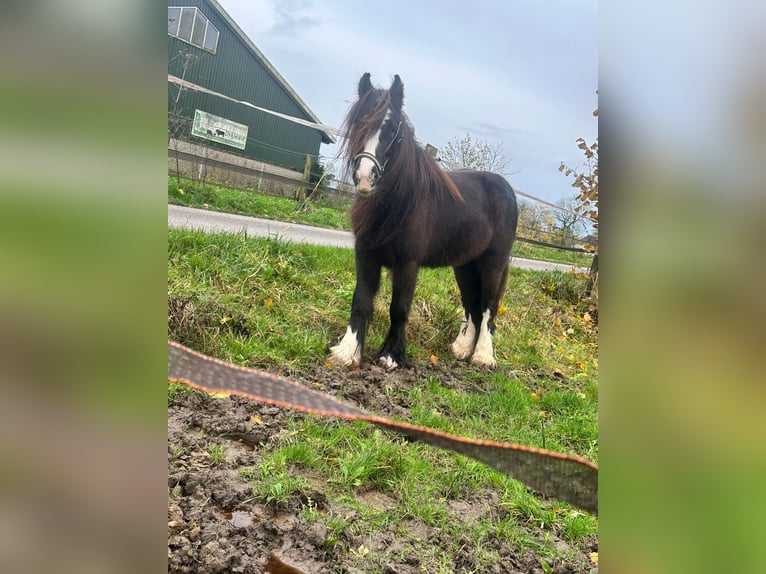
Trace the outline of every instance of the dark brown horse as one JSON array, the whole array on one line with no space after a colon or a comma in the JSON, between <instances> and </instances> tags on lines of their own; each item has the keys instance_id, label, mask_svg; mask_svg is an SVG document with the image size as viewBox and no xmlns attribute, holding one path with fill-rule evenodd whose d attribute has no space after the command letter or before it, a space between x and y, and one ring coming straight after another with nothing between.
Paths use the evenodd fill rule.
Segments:
<instances>
[{"instance_id":1,"label":"dark brown horse","mask_svg":"<svg viewBox=\"0 0 766 574\"><path fill-rule=\"evenodd\" d=\"M409 315L419 268L452 266L461 292L465 318L451 348L453 355L493 369L496 365L492 340L495 332L494 320L507 280L510 253L517 227L517 206L514 192L506 180L497 174L468 170L445 172L416 142L413 129L403 111L403 84L397 74L389 90L373 88L369 72L361 77L357 99L344 122L346 167L352 173L357 194L350 214L355 237L356 284L348 327L341 341L331 349L330 360L337 364L358 366L361 360L367 327L373 311L373 300L379 288L382 266L392 270L392 300L390 306L390 328L378 356L378 363L389 369L404 365L406 360L405 326Z\"/></svg>"}]
</instances>

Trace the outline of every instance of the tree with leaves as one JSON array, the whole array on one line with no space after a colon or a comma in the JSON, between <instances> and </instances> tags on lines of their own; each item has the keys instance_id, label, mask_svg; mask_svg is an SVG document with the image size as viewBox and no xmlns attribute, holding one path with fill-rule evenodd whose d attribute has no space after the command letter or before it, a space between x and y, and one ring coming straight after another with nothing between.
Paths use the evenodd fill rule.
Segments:
<instances>
[{"instance_id":1,"label":"tree with leaves","mask_svg":"<svg viewBox=\"0 0 766 574\"><path fill-rule=\"evenodd\" d=\"M502 142L492 143L485 139L474 139L467 133L461 138L455 137L444 145L439 154L439 159L443 160L450 166L493 172L505 176L511 175L510 166L510 159L506 157Z\"/></svg>"},{"instance_id":2,"label":"tree with leaves","mask_svg":"<svg viewBox=\"0 0 766 574\"><path fill-rule=\"evenodd\" d=\"M564 198L555 203L563 209L555 209L551 210L554 221L554 227L557 233L559 245L568 247L572 247L579 232L584 230L583 217L578 211L579 205L577 198Z\"/></svg>"},{"instance_id":3,"label":"tree with leaves","mask_svg":"<svg viewBox=\"0 0 766 574\"><path fill-rule=\"evenodd\" d=\"M520 199L518 201L518 224L517 228L519 236L529 239L545 242L550 242L553 231L554 219L551 209L544 205Z\"/></svg>"},{"instance_id":4,"label":"tree with leaves","mask_svg":"<svg viewBox=\"0 0 766 574\"><path fill-rule=\"evenodd\" d=\"M576 200L579 204L574 209L592 222L594 229L594 235L598 239L598 137L592 144L588 144L584 138L577 138L577 146L584 154L585 160L579 168L571 168L562 161L558 170L568 177L572 177L572 185L577 191ZM589 280L586 289L586 296L589 296L597 279L598 271L598 240L595 245L585 247L595 253L589 276ZM598 117L598 107L593 112L594 117Z\"/></svg>"}]
</instances>

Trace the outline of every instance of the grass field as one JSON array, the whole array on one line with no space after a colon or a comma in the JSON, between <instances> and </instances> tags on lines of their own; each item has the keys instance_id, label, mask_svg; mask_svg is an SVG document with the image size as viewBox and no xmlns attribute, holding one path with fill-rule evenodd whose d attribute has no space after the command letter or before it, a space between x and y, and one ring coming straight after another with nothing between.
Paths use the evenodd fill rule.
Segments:
<instances>
[{"instance_id":1,"label":"grass field","mask_svg":"<svg viewBox=\"0 0 766 574\"><path fill-rule=\"evenodd\" d=\"M597 407L598 403L597 316L591 302L581 300L586 279L570 273L512 270L498 321L496 352L500 367L489 373L454 360L446 352L460 321L459 295L450 269L422 270L408 327L408 352L416 366L403 386L384 378L376 390L412 423L470 437L519 443L582 456L598 462ZM286 419L287 428L275 441L257 448L258 463L239 471L241 478L252 483L253 495L261 504L278 506L322 483L326 497L359 516L352 524L337 513L320 512L308 502L302 506L302 521L321 521L330 534L328 544L342 544L342 533L374 536L410 518L445 533L445 538L469 544L482 565L499 559L485 543L490 532L521 553L531 549L547 569L596 535L598 519L562 503L540 500L523 485L471 459L402 439L363 423L352 424L313 416ZM194 349L239 364L317 381L333 373L325 364L327 349L345 330L354 284L353 251L228 235L169 229L168 260L169 337ZM369 333L365 358L368 362L385 335L390 282L384 278ZM450 504L479 497L498 505L491 517L464 524L449 517ZM466 548L424 545L436 572L440 560L453 559ZM372 556L358 556L367 572L381 572L384 564L374 565ZM169 402L192 391L175 385L169 385ZM371 492L386 498L385 508L365 503ZM220 448L213 444L208 455L221 461ZM565 540L568 551L555 541ZM346 555L359 549L345 548Z\"/></svg>"},{"instance_id":2,"label":"grass field","mask_svg":"<svg viewBox=\"0 0 766 574\"><path fill-rule=\"evenodd\" d=\"M350 221L348 215L350 200L345 203L343 210L323 205L321 199L317 202L309 202L304 209L299 211L301 204L292 199L270 196L251 191L238 190L181 179L180 188L175 177L168 177L168 202L174 204L226 212L342 230L350 230ZM513 246L512 256L567 264L575 266L590 267L593 255L555 249L517 241Z\"/></svg>"}]
</instances>

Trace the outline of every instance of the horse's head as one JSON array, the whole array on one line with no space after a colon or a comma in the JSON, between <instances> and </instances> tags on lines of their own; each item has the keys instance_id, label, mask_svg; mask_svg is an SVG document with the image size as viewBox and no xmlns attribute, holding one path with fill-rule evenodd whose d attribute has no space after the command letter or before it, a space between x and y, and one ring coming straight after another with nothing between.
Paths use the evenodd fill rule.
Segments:
<instances>
[{"instance_id":1,"label":"horse's head","mask_svg":"<svg viewBox=\"0 0 766 574\"><path fill-rule=\"evenodd\" d=\"M358 88L358 100L352 107L346 122L348 166L352 173L356 191L363 196L371 195L389 160L396 150L396 143L399 137L403 119L402 113L403 99L403 84L397 74L389 90L374 88L371 83L369 73L365 73L360 80Z\"/></svg>"}]
</instances>

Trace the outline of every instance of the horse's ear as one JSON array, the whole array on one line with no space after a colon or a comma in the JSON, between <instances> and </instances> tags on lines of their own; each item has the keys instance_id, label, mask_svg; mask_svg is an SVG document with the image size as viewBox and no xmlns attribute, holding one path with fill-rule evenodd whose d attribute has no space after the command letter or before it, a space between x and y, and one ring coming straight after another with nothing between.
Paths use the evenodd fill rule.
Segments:
<instances>
[{"instance_id":1,"label":"horse's ear","mask_svg":"<svg viewBox=\"0 0 766 574\"><path fill-rule=\"evenodd\" d=\"M404 94L403 91L403 84L398 74L394 76L394 80L391 86L390 91L390 95L392 106L393 107L398 110L402 110Z\"/></svg>"},{"instance_id":2,"label":"horse's ear","mask_svg":"<svg viewBox=\"0 0 766 574\"><path fill-rule=\"evenodd\" d=\"M366 73L362 75L362 76L359 82L358 88L358 92L359 98L363 96L373 88L370 79L370 73Z\"/></svg>"}]
</instances>

